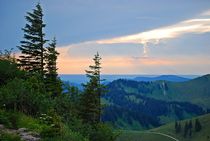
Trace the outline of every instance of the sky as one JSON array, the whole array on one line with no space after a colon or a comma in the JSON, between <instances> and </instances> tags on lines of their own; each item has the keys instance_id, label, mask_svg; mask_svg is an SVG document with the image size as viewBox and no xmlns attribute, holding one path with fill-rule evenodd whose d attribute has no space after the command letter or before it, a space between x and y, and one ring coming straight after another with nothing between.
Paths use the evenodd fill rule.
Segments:
<instances>
[{"instance_id":1,"label":"sky","mask_svg":"<svg viewBox=\"0 0 210 141\"><path fill-rule=\"evenodd\" d=\"M102 58L102 74L145 74L149 75L160 74L173 74L177 75L182 74L191 74L200 75L210 73L210 0L118 0L30 0L0 0L0 15L1 19L0 26L0 50L13 48L17 56L21 53L16 47L23 38L23 31L21 30L26 24L25 18L26 12L31 12L37 3L40 2L43 8L44 20L47 26L44 30L46 34L46 39L51 39L55 36L57 39L57 50L60 54L58 60L58 70L59 74L83 74L88 67L93 63L92 58L98 51Z\"/></svg>"}]
</instances>

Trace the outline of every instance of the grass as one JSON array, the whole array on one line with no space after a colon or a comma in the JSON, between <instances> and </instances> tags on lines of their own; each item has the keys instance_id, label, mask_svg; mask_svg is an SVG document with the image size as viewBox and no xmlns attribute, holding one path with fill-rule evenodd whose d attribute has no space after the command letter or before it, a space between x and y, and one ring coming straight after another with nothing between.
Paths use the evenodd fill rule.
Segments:
<instances>
[{"instance_id":1,"label":"grass","mask_svg":"<svg viewBox=\"0 0 210 141\"><path fill-rule=\"evenodd\" d=\"M0 130L0 141L21 141L20 137L18 135L9 133L6 133Z\"/></svg>"},{"instance_id":2,"label":"grass","mask_svg":"<svg viewBox=\"0 0 210 141\"><path fill-rule=\"evenodd\" d=\"M35 118L24 114L19 112L11 112L5 111L0 109L0 124L2 124L7 128L17 129L20 128L25 128L30 131L40 133L46 130L49 126L40 122L39 118ZM80 133L76 132L73 132L66 124L62 123L62 134L58 136L48 137L42 137L42 140L40 141L88 141L87 139L83 137ZM20 137L18 135L0 131L0 141L19 141L20 139Z\"/></svg>"},{"instance_id":3,"label":"grass","mask_svg":"<svg viewBox=\"0 0 210 141\"><path fill-rule=\"evenodd\" d=\"M3 110L0 110L0 124L2 124L8 128L15 128L13 129L22 128L26 128L31 131L34 131L40 133L43 129L47 127L47 125L45 125L41 123L40 123L39 119L34 118L32 117L19 112L8 112L7 110L7 112Z\"/></svg>"},{"instance_id":4,"label":"grass","mask_svg":"<svg viewBox=\"0 0 210 141\"><path fill-rule=\"evenodd\" d=\"M175 123L171 123L157 128L146 131L131 131L133 130L127 131L122 131L122 134L118 137L117 141L173 141L173 139L160 135L149 133L150 132L157 132L166 134L178 139L180 141L210 141L210 114L208 114L201 116L197 117L201 123L202 127L202 130L199 132L195 132L193 129L192 136L193 137L188 137L184 138L183 136L183 132L178 134L175 133L174 124ZM181 121L182 127L182 131L183 129L183 127L186 120L182 120L184 121ZM194 123L195 118L192 119L193 123Z\"/></svg>"},{"instance_id":5,"label":"grass","mask_svg":"<svg viewBox=\"0 0 210 141\"><path fill-rule=\"evenodd\" d=\"M146 132L140 131L122 131L122 134L118 137L117 141L173 141L173 140L167 137L166 137L159 135Z\"/></svg>"}]
</instances>

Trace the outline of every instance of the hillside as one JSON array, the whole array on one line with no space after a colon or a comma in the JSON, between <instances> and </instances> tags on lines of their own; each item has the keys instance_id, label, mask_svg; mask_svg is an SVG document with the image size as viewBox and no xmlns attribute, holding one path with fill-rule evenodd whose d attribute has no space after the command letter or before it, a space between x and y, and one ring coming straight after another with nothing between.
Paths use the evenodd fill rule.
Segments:
<instances>
[{"instance_id":1,"label":"hillside","mask_svg":"<svg viewBox=\"0 0 210 141\"><path fill-rule=\"evenodd\" d=\"M145 141L155 141L159 140L164 141L174 141L176 138L177 141L209 141L210 139L210 114L208 114L201 116L197 117L201 123L202 127L202 130L199 132L192 131L192 135L193 136L184 138L182 133L177 134L175 133L174 124L175 123L171 123L157 128L146 131L122 131L122 134L118 137L117 141L140 141L138 140ZM170 136L174 138L173 140L172 138L159 134L165 134ZM183 126L186 120L180 122ZM191 120L193 121L196 119L194 118Z\"/></svg>"},{"instance_id":2,"label":"hillside","mask_svg":"<svg viewBox=\"0 0 210 141\"><path fill-rule=\"evenodd\" d=\"M114 81L108 85L109 91L113 92L117 89L123 91L127 93L132 93L136 95L141 95L152 98L167 101L174 101L189 102L195 104L196 104L205 108L210 108L210 80L210 76L209 74L201 77L196 78L189 81L183 82L172 82L164 81L144 82L140 82L129 80L123 80L121 79Z\"/></svg>"},{"instance_id":3,"label":"hillside","mask_svg":"<svg viewBox=\"0 0 210 141\"><path fill-rule=\"evenodd\" d=\"M103 121L109 122L117 128L124 129L132 129L136 130L143 129L147 129L157 127L163 124L171 122L171 121L184 119L198 115L206 114L205 113L205 111L200 107L194 104L189 103L185 102L167 102L162 100L158 100L156 99L130 93L129 94L121 91L116 91L114 92L109 92L109 94L104 97L109 104L107 106L104 110L103 117L102 116Z\"/></svg>"},{"instance_id":4,"label":"hillside","mask_svg":"<svg viewBox=\"0 0 210 141\"><path fill-rule=\"evenodd\" d=\"M181 120L204 114L209 112L210 98L210 75L206 75L186 82L169 82L165 81L145 82L138 82L136 81L119 79L107 85L109 91L103 98L107 106L104 111L103 118L101 118L105 121L110 122L117 128L124 129L131 129L135 130L144 129L148 129L156 127L177 120Z\"/></svg>"}]
</instances>

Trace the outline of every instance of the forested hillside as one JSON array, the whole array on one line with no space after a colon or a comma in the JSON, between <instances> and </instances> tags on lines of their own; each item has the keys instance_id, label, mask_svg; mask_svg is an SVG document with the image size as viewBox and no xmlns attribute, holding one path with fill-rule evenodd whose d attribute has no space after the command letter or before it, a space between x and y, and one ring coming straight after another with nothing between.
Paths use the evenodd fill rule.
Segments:
<instances>
[{"instance_id":1,"label":"forested hillside","mask_svg":"<svg viewBox=\"0 0 210 141\"><path fill-rule=\"evenodd\" d=\"M191 81L175 83L165 81L145 82L140 82L129 80L123 80L121 79L114 81L107 86L109 91L103 98L105 99L107 105L109 105L105 110L102 120L109 121L117 127L127 129L146 129L159 126L166 123L176 120L180 120L195 116L201 115L209 112L209 102L210 88L208 87L210 84L210 75L205 75L205 76L197 78ZM197 102L200 101L200 103Z\"/></svg>"}]
</instances>

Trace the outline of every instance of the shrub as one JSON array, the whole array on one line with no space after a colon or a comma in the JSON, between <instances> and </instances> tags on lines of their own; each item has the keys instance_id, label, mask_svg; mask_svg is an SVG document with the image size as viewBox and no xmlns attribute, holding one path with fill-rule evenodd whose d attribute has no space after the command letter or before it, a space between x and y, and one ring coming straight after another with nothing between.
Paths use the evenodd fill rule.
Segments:
<instances>
[{"instance_id":1,"label":"shrub","mask_svg":"<svg viewBox=\"0 0 210 141\"><path fill-rule=\"evenodd\" d=\"M38 113L42 112L46 112L49 107L51 103L51 101L48 97L47 93L45 92L44 85L36 76L32 76L34 77L29 78L26 80L16 78L9 82L5 85L0 88L0 107L4 108L8 110L18 111L31 115L35 115Z\"/></svg>"},{"instance_id":2,"label":"shrub","mask_svg":"<svg viewBox=\"0 0 210 141\"><path fill-rule=\"evenodd\" d=\"M93 129L91 134L90 135L90 140L93 141L115 141L118 135L118 134L113 132L112 128L106 124L100 123L99 124L98 123L94 129Z\"/></svg>"},{"instance_id":3,"label":"shrub","mask_svg":"<svg viewBox=\"0 0 210 141\"><path fill-rule=\"evenodd\" d=\"M40 122L49 126L47 127L41 132L41 136L44 137L49 137L58 136L62 135L63 130L63 126L61 120L61 118L56 114L54 110L51 110L47 113L49 114L41 114L40 118Z\"/></svg>"},{"instance_id":4,"label":"shrub","mask_svg":"<svg viewBox=\"0 0 210 141\"><path fill-rule=\"evenodd\" d=\"M7 114L4 114L6 113L2 110L0 110L0 124L2 124L8 128L12 128L12 126L11 122L10 122Z\"/></svg>"},{"instance_id":5,"label":"shrub","mask_svg":"<svg viewBox=\"0 0 210 141\"><path fill-rule=\"evenodd\" d=\"M7 133L6 133L0 131L0 141L21 141L21 139L18 135Z\"/></svg>"}]
</instances>

